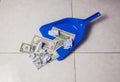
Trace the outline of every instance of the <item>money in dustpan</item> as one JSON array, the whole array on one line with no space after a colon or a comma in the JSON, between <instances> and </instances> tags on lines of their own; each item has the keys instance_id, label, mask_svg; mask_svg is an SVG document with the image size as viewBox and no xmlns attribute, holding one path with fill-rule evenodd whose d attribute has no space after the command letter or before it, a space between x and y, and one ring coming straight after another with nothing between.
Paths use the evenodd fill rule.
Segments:
<instances>
[{"instance_id":1,"label":"money in dustpan","mask_svg":"<svg viewBox=\"0 0 120 82\"><path fill-rule=\"evenodd\" d=\"M64 59L66 57L72 52L81 41L84 35L84 33L88 23L89 23L93 20L100 16L101 14L98 12L89 17L85 19L73 18L65 18L51 23L41 26L39 30L43 37L53 40L55 43L56 41L56 51L59 56L57 59L58 61L59 59L59 61Z\"/></svg>"}]
</instances>

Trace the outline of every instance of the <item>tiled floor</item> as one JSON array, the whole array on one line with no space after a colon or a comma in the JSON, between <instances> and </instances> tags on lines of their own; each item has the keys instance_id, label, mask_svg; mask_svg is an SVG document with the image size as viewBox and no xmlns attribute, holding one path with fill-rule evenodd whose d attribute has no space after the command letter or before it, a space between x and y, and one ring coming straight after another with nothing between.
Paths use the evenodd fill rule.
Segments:
<instances>
[{"instance_id":1,"label":"tiled floor","mask_svg":"<svg viewBox=\"0 0 120 82\"><path fill-rule=\"evenodd\" d=\"M74 57L73 57L74 55L69 56L69 58L66 58L66 60L60 62L56 61L54 61L51 63L45 66L39 70L37 70L35 66L33 64L31 60L32 59L29 59L27 54L4 54L0 55L0 82L67 82L65 81L70 82L74 82L75 80L74 74L75 76L74 69Z\"/></svg>"},{"instance_id":2,"label":"tiled floor","mask_svg":"<svg viewBox=\"0 0 120 82\"><path fill-rule=\"evenodd\" d=\"M90 1L82 0L74 0L72 1L73 3L73 17L77 17L86 18L88 16L89 16L95 12L97 12L97 11L101 12L102 16L97 20L88 25L87 33L86 34L84 39L84 43L75 51L78 52L120 52L120 36L119 38L120 30L120 23L119 25L120 17L119 19L120 10L117 8L120 8L120 4L119 6L120 0L104 0L106 1L102 0L88 0Z\"/></svg>"},{"instance_id":3,"label":"tiled floor","mask_svg":"<svg viewBox=\"0 0 120 82\"><path fill-rule=\"evenodd\" d=\"M119 54L117 53L112 54L108 53L110 54L105 53L107 54L99 53L95 53L89 54L91 53L86 53L80 54L82 53L76 53L75 56L76 62L75 60L76 64L76 82L119 82L120 80L120 76L119 78L120 74L120 52Z\"/></svg>"},{"instance_id":4,"label":"tiled floor","mask_svg":"<svg viewBox=\"0 0 120 82\"><path fill-rule=\"evenodd\" d=\"M120 73L120 36L119 38L120 32L120 27L119 29L120 23L119 24L120 19L119 16L120 12L119 7L120 9L120 0L85 0L28 0L0 0L0 35L0 82L55 82L108 82L120 82L120 77L119 79ZM34 34L38 34L39 36L39 27L44 24L53 21L58 20L62 18L69 17L75 17L82 18L84 19L98 11L101 12L102 16L98 19L89 24L83 40L84 42L78 46L77 50L69 56L64 60L60 62L56 61L53 62L39 70L37 70L30 59L29 59L27 54L21 54L19 51L20 46L22 42L25 42L30 43L32 38Z\"/></svg>"},{"instance_id":5,"label":"tiled floor","mask_svg":"<svg viewBox=\"0 0 120 82\"><path fill-rule=\"evenodd\" d=\"M71 16L71 1L69 0L28 0L30 1L24 0L1 0L0 5L0 29L1 27L0 34L1 32L0 39L0 52L19 52L19 48L22 42L31 42L31 38L32 38L34 34L38 34L39 36L39 27L42 25L51 21L55 21L55 20L69 16ZM57 15L56 13L57 11ZM13 45L14 43L14 47Z\"/></svg>"}]
</instances>

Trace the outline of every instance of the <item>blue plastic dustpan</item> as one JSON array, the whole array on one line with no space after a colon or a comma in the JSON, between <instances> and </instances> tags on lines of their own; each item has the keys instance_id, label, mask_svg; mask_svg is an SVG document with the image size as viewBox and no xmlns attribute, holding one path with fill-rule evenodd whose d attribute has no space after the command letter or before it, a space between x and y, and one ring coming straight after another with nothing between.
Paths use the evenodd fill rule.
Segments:
<instances>
[{"instance_id":1,"label":"blue plastic dustpan","mask_svg":"<svg viewBox=\"0 0 120 82\"><path fill-rule=\"evenodd\" d=\"M84 34L87 24L93 20L101 15L98 11L97 13L96 13L89 17L85 19L73 18L65 18L51 23L41 26L39 30L41 32L42 36L46 38L51 39L53 40L55 37L49 35L48 32L48 31L52 29L53 26L63 30L69 32L73 34L75 34L75 39L74 37L73 45L72 47L68 49L64 49L63 46L61 47L57 50L56 50L59 55L60 56L56 59L60 61L61 60L62 60L70 54L70 52L72 52L75 48L81 41L84 35Z\"/></svg>"}]
</instances>

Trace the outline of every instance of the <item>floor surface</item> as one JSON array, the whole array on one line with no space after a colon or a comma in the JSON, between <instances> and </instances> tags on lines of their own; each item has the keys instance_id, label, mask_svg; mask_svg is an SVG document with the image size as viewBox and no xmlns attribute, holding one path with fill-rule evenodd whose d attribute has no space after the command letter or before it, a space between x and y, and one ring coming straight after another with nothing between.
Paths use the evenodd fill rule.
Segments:
<instances>
[{"instance_id":1,"label":"floor surface","mask_svg":"<svg viewBox=\"0 0 120 82\"><path fill-rule=\"evenodd\" d=\"M0 55L0 82L120 82L120 27L120 22L119 24L120 19L119 16L120 12L119 7L120 9L120 0L28 0L0 0ZM64 60L59 62L57 60L43 67L42 69L38 70L35 67L32 62L29 58L27 54L23 54L19 52L20 47L22 42L30 43L33 36L36 35L40 35L39 30L40 26L53 21L58 20L62 18L71 17L80 18L84 19L88 17L98 11L103 15L98 19L90 23L87 27L83 41L73 53Z\"/></svg>"}]
</instances>

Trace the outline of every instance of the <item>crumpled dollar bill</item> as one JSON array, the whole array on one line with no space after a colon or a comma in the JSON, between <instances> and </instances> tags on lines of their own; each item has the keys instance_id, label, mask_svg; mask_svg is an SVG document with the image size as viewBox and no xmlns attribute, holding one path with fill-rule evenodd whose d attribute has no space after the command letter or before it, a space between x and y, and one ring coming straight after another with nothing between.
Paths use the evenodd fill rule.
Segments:
<instances>
[{"instance_id":1,"label":"crumpled dollar bill","mask_svg":"<svg viewBox=\"0 0 120 82\"><path fill-rule=\"evenodd\" d=\"M67 48L72 47L72 44L72 39L73 40L75 36L74 35L74 34L69 33L54 27L53 27L48 34L54 35L55 39L54 40L50 40L45 38L43 38L37 35L34 35L34 36L30 44L26 43L22 43L20 50L20 51L24 53L28 53L29 55L29 56L33 62L37 69L39 69L49 63L55 60L59 57L59 54L55 51L58 49L63 46L65 46L65 49L69 49ZM70 40L71 40L71 41L68 41ZM71 43L70 43L68 42L71 42Z\"/></svg>"},{"instance_id":2,"label":"crumpled dollar bill","mask_svg":"<svg viewBox=\"0 0 120 82\"><path fill-rule=\"evenodd\" d=\"M55 44L51 41L40 37L36 35L33 37L32 43L31 41L31 44L23 43L22 44L20 50L21 52L25 53L29 53L29 56L32 60L34 64L37 68L38 69L39 69L45 65L51 62L56 59L59 55L56 53L54 49L55 49Z\"/></svg>"}]
</instances>

